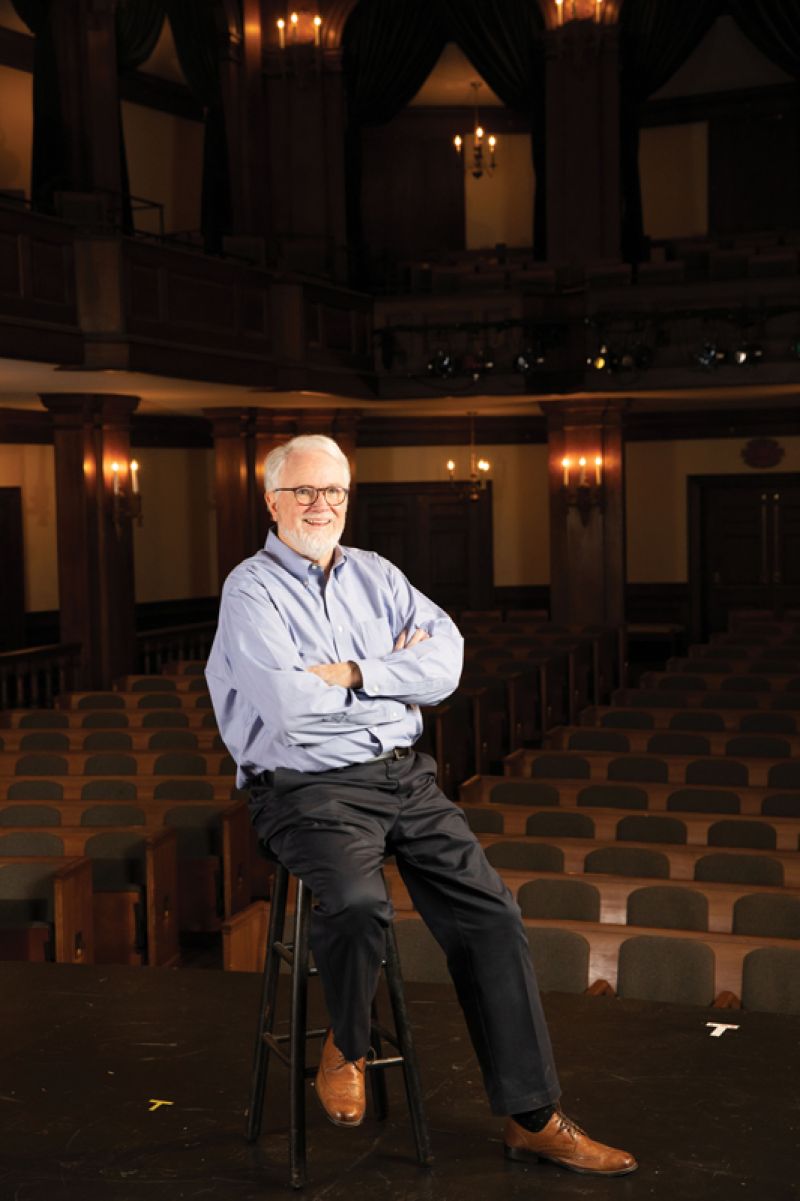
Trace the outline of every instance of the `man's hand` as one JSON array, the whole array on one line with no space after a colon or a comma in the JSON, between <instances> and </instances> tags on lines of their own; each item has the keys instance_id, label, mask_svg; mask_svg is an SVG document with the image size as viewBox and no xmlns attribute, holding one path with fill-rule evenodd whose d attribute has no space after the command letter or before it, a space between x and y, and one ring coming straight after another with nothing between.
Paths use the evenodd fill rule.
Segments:
<instances>
[{"instance_id":1,"label":"man's hand","mask_svg":"<svg viewBox=\"0 0 800 1201\"><path fill-rule=\"evenodd\" d=\"M348 689L361 687L363 682L360 670L354 662L347 661L335 663L315 665L306 669L316 675L328 685L338 685Z\"/></svg>"},{"instance_id":2,"label":"man's hand","mask_svg":"<svg viewBox=\"0 0 800 1201\"><path fill-rule=\"evenodd\" d=\"M430 637L423 629L416 628L409 638L407 631L402 631L398 637L393 648L394 652L404 649L408 649Z\"/></svg>"}]
</instances>

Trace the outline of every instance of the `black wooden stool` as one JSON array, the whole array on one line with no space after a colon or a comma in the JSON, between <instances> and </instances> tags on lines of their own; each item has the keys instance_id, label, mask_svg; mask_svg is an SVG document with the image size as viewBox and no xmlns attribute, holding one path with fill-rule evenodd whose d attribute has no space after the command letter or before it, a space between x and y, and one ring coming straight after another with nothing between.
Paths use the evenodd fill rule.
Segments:
<instances>
[{"instance_id":1,"label":"black wooden stool","mask_svg":"<svg viewBox=\"0 0 800 1201\"><path fill-rule=\"evenodd\" d=\"M318 973L309 963L309 925L312 895L298 879L292 942L283 942L289 874L281 864L277 864L274 877L260 1012L255 1047L247 1125L247 1141L255 1141L260 1134L270 1052L275 1054L289 1069L289 1159L291 1187L300 1188L306 1183L305 1079L316 1076L317 1066L306 1065L306 1040L325 1037L326 1029L307 1029L307 978ZM371 1046L375 1056L368 1056L366 1064L374 1113L381 1120L388 1114L384 1068L401 1066L419 1163L428 1165L432 1157L415 1052L411 1035L394 930L390 924L386 934L386 953L383 965L394 1021L394 1032L380 1025L374 1001L372 1011ZM291 968L289 1034L273 1034L280 966L283 961ZM384 1056L381 1049L385 1040L398 1054Z\"/></svg>"}]
</instances>

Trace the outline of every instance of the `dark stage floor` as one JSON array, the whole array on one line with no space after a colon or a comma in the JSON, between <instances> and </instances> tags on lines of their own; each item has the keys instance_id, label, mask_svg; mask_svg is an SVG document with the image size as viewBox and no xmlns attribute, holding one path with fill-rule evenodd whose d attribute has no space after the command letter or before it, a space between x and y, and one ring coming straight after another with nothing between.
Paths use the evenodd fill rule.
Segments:
<instances>
[{"instance_id":1,"label":"dark stage floor","mask_svg":"<svg viewBox=\"0 0 800 1201\"><path fill-rule=\"evenodd\" d=\"M590 1179L547 1165L505 1165L502 1155L502 1121L489 1115L460 1013L450 991L442 986L407 986L417 1038L436 1162L429 1172L416 1165L398 1071L388 1073L392 1113L383 1125L368 1116L362 1128L348 1132L330 1125L309 1095L309 1201L488 1201L535 1197L675 1201L787 1200L800 1197L800 1102L798 1095L800 1020L783 1016L703 1010L551 994L547 1006L569 1113L595 1135L634 1151L641 1163L639 1172L627 1178ZM254 1149L244 1143L244 1116L259 984L255 976L206 971L79 967L0 963L0 1198L4 1201L164 1201L247 1201L292 1193L286 1185L285 1074L278 1064L272 1073L263 1141ZM738 1024L716 1038L709 1021Z\"/></svg>"}]
</instances>

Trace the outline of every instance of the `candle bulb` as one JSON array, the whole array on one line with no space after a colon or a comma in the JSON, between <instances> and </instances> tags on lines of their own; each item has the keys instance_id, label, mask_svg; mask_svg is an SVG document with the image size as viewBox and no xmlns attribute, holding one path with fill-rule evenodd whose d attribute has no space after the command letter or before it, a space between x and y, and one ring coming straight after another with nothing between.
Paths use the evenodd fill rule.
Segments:
<instances>
[{"instance_id":1,"label":"candle bulb","mask_svg":"<svg viewBox=\"0 0 800 1201\"><path fill-rule=\"evenodd\" d=\"M585 485L586 481L586 458L582 455L578 461L580 470L579 481L579 485Z\"/></svg>"},{"instance_id":2,"label":"candle bulb","mask_svg":"<svg viewBox=\"0 0 800 1201\"><path fill-rule=\"evenodd\" d=\"M314 31L314 45L319 47L321 43L321 28L322 20L321 16L317 15L313 19Z\"/></svg>"},{"instance_id":3,"label":"candle bulb","mask_svg":"<svg viewBox=\"0 0 800 1201\"><path fill-rule=\"evenodd\" d=\"M490 153L490 165L494 167L495 163L496 136L490 135L488 142Z\"/></svg>"},{"instance_id":4,"label":"candle bulb","mask_svg":"<svg viewBox=\"0 0 800 1201\"><path fill-rule=\"evenodd\" d=\"M460 135L456 134L454 137L453 142L455 148L458 154L462 154L462 139Z\"/></svg>"},{"instance_id":5,"label":"candle bulb","mask_svg":"<svg viewBox=\"0 0 800 1201\"><path fill-rule=\"evenodd\" d=\"M595 15L595 20L597 24L601 24L601 12L602 0L596 0Z\"/></svg>"},{"instance_id":6,"label":"candle bulb","mask_svg":"<svg viewBox=\"0 0 800 1201\"><path fill-rule=\"evenodd\" d=\"M278 32L279 48L283 50L285 49L285 27L286 23L284 19L281 18L276 21Z\"/></svg>"},{"instance_id":7,"label":"candle bulb","mask_svg":"<svg viewBox=\"0 0 800 1201\"><path fill-rule=\"evenodd\" d=\"M598 487L602 482L602 457L598 454L595 458L595 482Z\"/></svg>"},{"instance_id":8,"label":"candle bulb","mask_svg":"<svg viewBox=\"0 0 800 1201\"><path fill-rule=\"evenodd\" d=\"M139 465L136 460L132 460L130 464L131 480L131 489L132 495L139 495L139 481L138 477Z\"/></svg>"},{"instance_id":9,"label":"candle bulb","mask_svg":"<svg viewBox=\"0 0 800 1201\"><path fill-rule=\"evenodd\" d=\"M557 22L558 26L563 26L564 22L564 0L556 0L557 12Z\"/></svg>"},{"instance_id":10,"label":"candle bulb","mask_svg":"<svg viewBox=\"0 0 800 1201\"><path fill-rule=\"evenodd\" d=\"M116 496L120 494L119 464L115 461L111 465L113 484L113 494Z\"/></svg>"},{"instance_id":11,"label":"candle bulb","mask_svg":"<svg viewBox=\"0 0 800 1201\"><path fill-rule=\"evenodd\" d=\"M449 459L446 464L446 468L452 481L454 474L456 464L454 460Z\"/></svg>"},{"instance_id":12,"label":"candle bulb","mask_svg":"<svg viewBox=\"0 0 800 1201\"><path fill-rule=\"evenodd\" d=\"M570 481L570 459L566 457L562 460L563 476L563 484L568 489Z\"/></svg>"},{"instance_id":13,"label":"candle bulb","mask_svg":"<svg viewBox=\"0 0 800 1201\"><path fill-rule=\"evenodd\" d=\"M292 41L296 43L299 17L297 12L292 12L290 15L290 20L292 35Z\"/></svg>"}]
</instances>

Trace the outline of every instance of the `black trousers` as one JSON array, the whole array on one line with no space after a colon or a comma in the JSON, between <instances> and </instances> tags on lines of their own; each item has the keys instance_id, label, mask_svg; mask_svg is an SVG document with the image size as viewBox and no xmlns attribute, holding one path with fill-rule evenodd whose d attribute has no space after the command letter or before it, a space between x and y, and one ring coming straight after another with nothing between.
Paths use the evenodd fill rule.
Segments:
<instances>
[{"instance_id":1,"label":"black trousers","mask_svg":"<svg viewBox=\"0 0 800 1201\"><path fill-rule=\"evenodd\" d=\"M560 1091L550 1041L519 909L482 850L459 808L442 794L435 782L435 763L428 755L411 752L408 756L319 773L279 769L251 789L250 806L254 825L268 852L309 887L315 899L309 939L322 982L336 1044L347 1059L356 1059L368 1051L371 1003L377 986L387 927L394 915L380 872L385 855L392 853L415 907L443 948L480 1065L493 1113L517 1113L557 1101Z\"/></svg>"}]
</instances>

